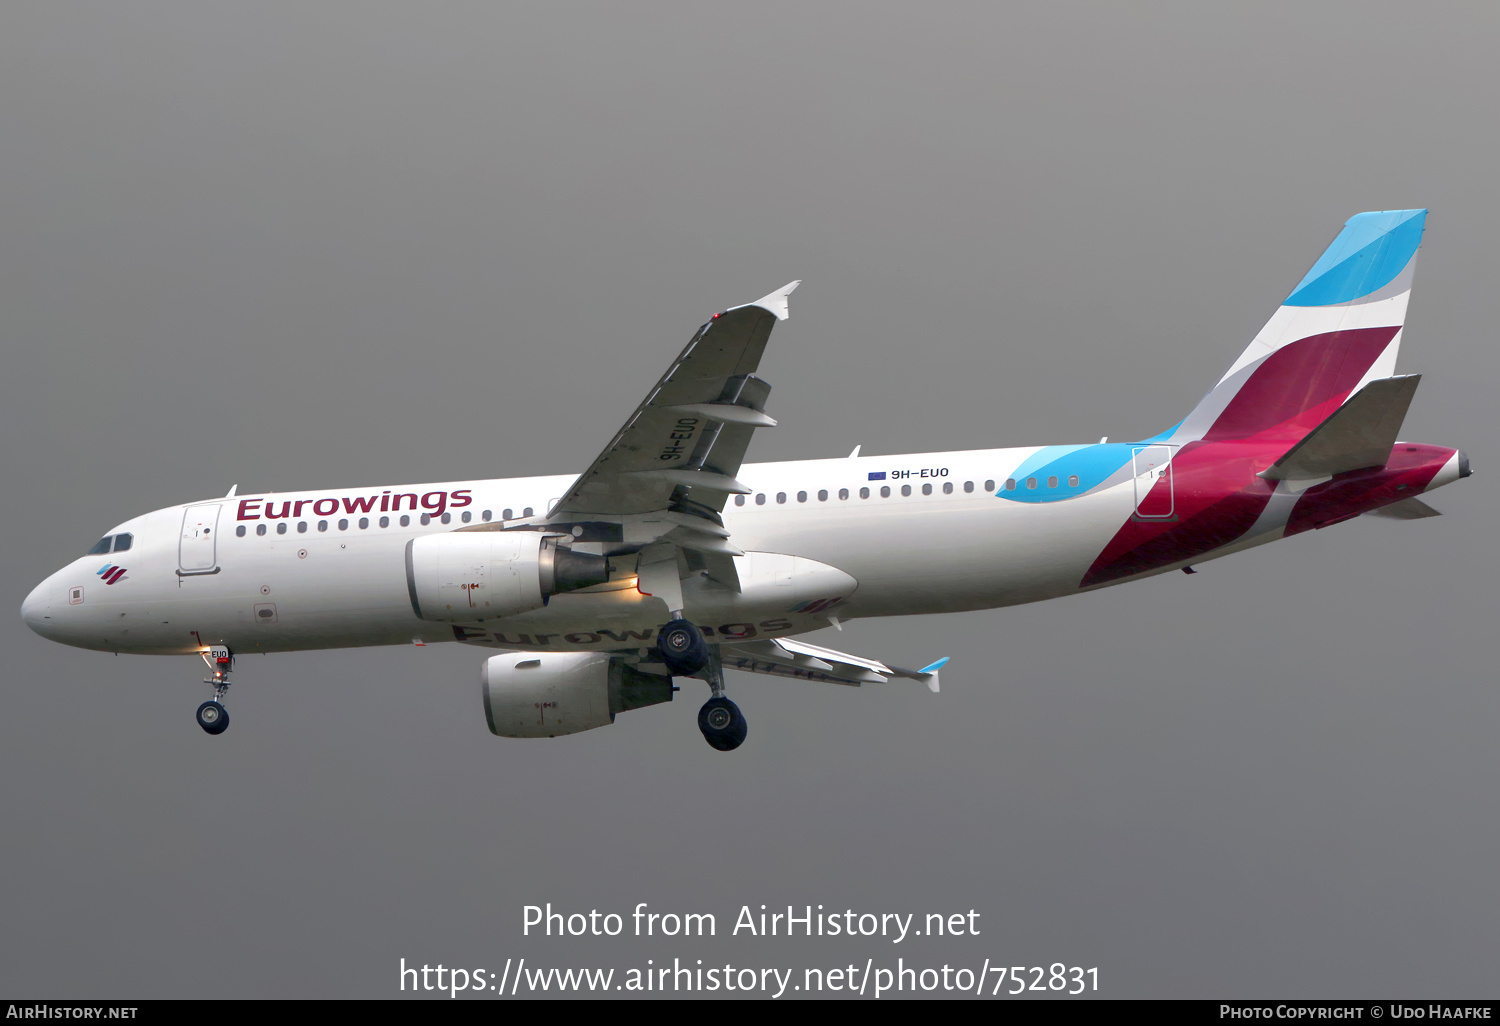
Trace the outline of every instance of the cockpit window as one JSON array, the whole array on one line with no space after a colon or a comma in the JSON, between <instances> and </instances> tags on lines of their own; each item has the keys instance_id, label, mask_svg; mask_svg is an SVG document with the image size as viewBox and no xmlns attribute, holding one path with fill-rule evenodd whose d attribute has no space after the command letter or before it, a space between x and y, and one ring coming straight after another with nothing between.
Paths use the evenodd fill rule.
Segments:
<instances>
[{"instance_id":1,"label":"cockpit window","mask_svg":"<svg viewBox=\"0 0 1500 1026\"><path fill-rule=\"evenodd\" d=\"M133 535L129 533L122 533L118 535L103 537L88 550L87 555L107 554L112 550L116 552L130 550L133 540Z\"/></svg>"}]
</instances>

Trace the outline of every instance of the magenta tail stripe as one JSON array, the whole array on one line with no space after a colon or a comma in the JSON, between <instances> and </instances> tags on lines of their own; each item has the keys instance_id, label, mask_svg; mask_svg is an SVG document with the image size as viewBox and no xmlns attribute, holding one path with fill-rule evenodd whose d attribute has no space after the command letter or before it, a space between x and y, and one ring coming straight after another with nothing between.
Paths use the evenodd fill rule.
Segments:
<instances>
[{"instance_id":1,"label":"magenta tail stripe","mask_svg":"<svg viewBox=\"0 0 1500 1026\"><path fill-rule=\"evenodd\" d=\"M1398 325L1337 331L1302 338L1271 354L1242 386L1203 437L1207 441L1241 438L1275 428L1330 400L1347 397L1400 330Z\"/></svg>"}]
</instances>

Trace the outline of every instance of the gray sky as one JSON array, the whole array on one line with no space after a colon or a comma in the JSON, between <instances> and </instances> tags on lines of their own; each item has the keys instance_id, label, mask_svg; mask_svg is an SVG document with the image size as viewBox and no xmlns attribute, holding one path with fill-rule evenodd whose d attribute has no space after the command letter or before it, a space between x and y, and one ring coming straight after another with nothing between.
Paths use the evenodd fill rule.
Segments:
<instances>
[{"instance_id":1,"label":"gray sky","mask_svg":"<svg viewBox=\"0 0 1500 1026\"><path fill-rule=\"evenodd\" d=\"M1403 436L1469 450L1477 476L1432 498L1447 516L1418 523L1362 520L1175 575L1018 610L859 623L818 641L910 665L950 654L940 697L912 685L855 690L735 676L751 737L732 757L710 751L693 725L705 688L576 737L536 743L489 736L477 689L482 652L457 646L281 655L240 661L228 734L209 739L191 721L207 691L195 660L101 655L59 647L0 617L8 665L0 739L0 994L55 996L396 996L398 960L499 970L506 959L624 969L681 958L748 966L1065 964L1097 967L1105 996L1494 996L1497 903L1495 550L1482 509L1496 505L1495 329L1482 314L1496 287L1495 7L1481 4L753 4L6 3L0 17L0 458L10 495L0 565L13 611L33 584L127 516L224 492L580 471L708 314L805 278L762 366L781 427L756 437L752 460L1138 438L1175 424L1238 353L1351 214L1367 209L1431 207L1399 370L1425 374ZM741 904L907 913L979 910L981 936L904 942L724 937ZM522 938L521 906L549 901L563 910L716 912L722 935L712 941Z\"/></svg>"}]
</instances>

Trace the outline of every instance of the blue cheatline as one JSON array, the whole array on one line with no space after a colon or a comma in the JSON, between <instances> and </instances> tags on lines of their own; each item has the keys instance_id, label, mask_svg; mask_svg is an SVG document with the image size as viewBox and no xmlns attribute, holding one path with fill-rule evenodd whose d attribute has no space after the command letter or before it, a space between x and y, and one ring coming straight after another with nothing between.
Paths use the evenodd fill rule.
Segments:
<instances>
[{"instance_id":1,"label":"blue cheatline","mask_svg":"<svg viewBox=\"0 0 1500 1026\"><path fill-rule=\"evenodd\" d=\"M1107 443L1093 445L1045 446L1008 474L1017 484L1014 490L1001 489L995 494L1011 501L1037 503L1060 501L1080 495L1101 483L1131 461L1134 447L1140 443ZM1038 486L1034 489L1027 489L1024 482L1031 477L1037 478ZM1049 489L1045 483L1050 475L1058 478L1058 485ZM1078 486L1068 486L1069 476L1078 476Z\"/></svg>"},{"instance_id":2,"label":"blue cheatline","mask_svg":"<svg viewBox=\"0 0 1500 1026\"><path fill-rule=\"evenodd\" d=\"M1343 230L1282 305L1303 307L1339 304L1371 294L1391 282L1409 263L1421 242L1427 209L1360 213L1350 219Z\"/></svg>"}]
</instances>

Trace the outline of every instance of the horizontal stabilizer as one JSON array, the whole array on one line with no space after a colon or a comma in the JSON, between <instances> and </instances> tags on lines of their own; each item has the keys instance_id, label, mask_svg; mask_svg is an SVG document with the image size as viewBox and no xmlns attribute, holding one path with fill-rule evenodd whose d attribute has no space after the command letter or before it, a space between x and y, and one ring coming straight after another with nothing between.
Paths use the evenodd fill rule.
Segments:
<instances>
[{"instance_id":1,"label":"horizontal stabilizer","mask_svg":"<svg viewBox=\"0 0 1500 1026\"><path fill-rule=\"evenodd\" d=\"M1336 474L1386 465L1421 375L1405 375L1374 380L1349 399L1259 476L1269 480L1326 478Z\"/></svg>"},{"instance_id":2,"label":"horizontal stabilizer","mask_svg":"<svg viewBox=\"0 0 1500 1026\"><path fill-rule=\"evenodd\" d=\"M1414 497L1369 511L1364 515L1381 517L1399 520L1413 520L1440 516L1441 512L1419 499Z\"/></svg>"}]
</instances>

